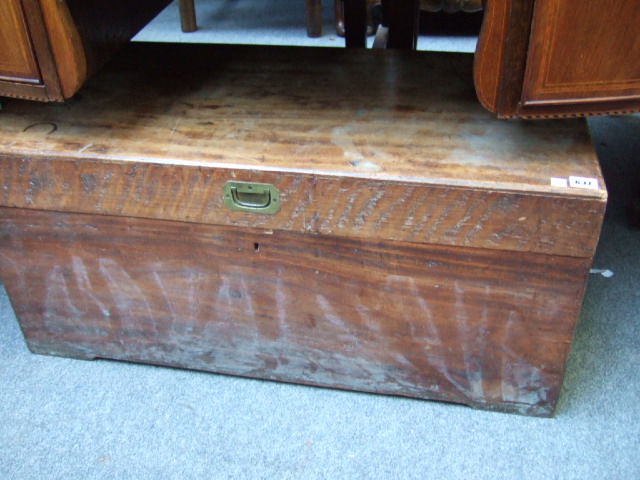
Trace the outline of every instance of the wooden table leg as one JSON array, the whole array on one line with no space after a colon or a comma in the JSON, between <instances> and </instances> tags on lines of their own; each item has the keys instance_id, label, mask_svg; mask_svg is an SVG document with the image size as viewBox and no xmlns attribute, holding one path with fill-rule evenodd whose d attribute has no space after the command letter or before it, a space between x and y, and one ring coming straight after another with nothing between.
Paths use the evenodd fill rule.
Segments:
<instances>
[{"instance_id":1,"label":"wooden table leg","mask_svg":"<svg viewBox=\"0 0 640 480\"><path fill-rule=\"evenodd\" d=\"M347 48L365 48L367 36L367 4L366 0L343 0L344 21L345 31L345 43Z\"/></svg>"},{"instance_id":2,"label":"wooden table leg","mask_svg":"<svg viewBox=\"0 0 640 480\"><path fill-rule=\"evenodd\" d=\"M344 37L345 33L344 24L344 18L343 9L344 7L343 0L334 0L335 20L335 24L336 32L338 36Z\"/></svg>"},{"instance_id":3,"label":"wooden table leg","mask_svg":"<svg viewBox=\"0 0 640 480\"><path fill-rule=\"evenodd\" d=\"M382 0L383 15L389 29L387 43L387 48L415 50L417 46L419 15L419 0L405 0L401 1L393 0Z\"/></svg>"},{"instance_id":4,"label":"wooden table leg","mask_svg":"<svg viewBox=\"0 0 640 480\"><path fill-rule=\"evenodd\" d=\"M181 28L184 33L192 32L197 30L197 24L195 11L194 0L179 0L179 7L181 22Z\"/></svg>"},{"instance_id":5,"label":"wooden table leg","mask_svg":"<svg viewBox=\"0 0 640 480\"><path fill-rule=\"evenodd\" d=\"M322 37L322 9L321 0L305 0L306 25L307 31L307 36L313 38Z\"/></svg>"}]
</instances>

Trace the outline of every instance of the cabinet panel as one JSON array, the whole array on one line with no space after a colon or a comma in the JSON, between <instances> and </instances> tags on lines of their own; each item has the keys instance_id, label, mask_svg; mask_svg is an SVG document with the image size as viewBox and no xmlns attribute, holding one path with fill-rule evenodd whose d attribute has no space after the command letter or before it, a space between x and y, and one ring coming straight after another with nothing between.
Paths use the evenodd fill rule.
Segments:
<instances>
[{"instance_id":1,"label":"cabinet panel","mask_svg":"<svg viewBox=\"0 0 640 480\"><path fill-rule=\"evenodd\" d=\"M0 46L0 80L28 83L42 83L28 31L23 10L19 0L3 0L0 4Z\"/></svg>"},{"instance_id":2,"label":"cabinet panel","mask_svg":"<svg viewBox=\"0 0 640 480\"><path fill-rule=\"evenodd\" d=\"M535 8L527 66L522 98L523 105L580 103L596 101L620 101L640 98L640 1L598 0L537 0Z\"/></svg>"}]
</instances>

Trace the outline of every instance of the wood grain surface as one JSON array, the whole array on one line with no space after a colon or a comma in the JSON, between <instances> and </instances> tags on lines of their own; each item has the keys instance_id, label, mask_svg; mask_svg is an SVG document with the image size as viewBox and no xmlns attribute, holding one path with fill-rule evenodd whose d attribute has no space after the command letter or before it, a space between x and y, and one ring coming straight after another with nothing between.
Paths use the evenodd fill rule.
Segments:
<instances>
[{"instance_id":1,"label":"wood grain surface","mask_svg":"<svg viewBox=\"0 0 640 480\"><path fill-rule=\"evenodd\" d=\"M78 99L61 107L15 102L2 111L0 138L0 171L4 179L3 206L177 220L377 239L386 239L587 257L593 255L607 194L584 122L498 122L477 104L469 77L472 59L464 55L421 55L404 52L354 52L321 49L166 46L137 45L88 84ZM272 183L282 191L282 210L275 216L231 212L222 207L222 187L229 179ZM551 178L592 177L598 186L593 190L552 186ZM203 58L211 61L202 68L191 68ZM308 63L299 64L303 51ZM423 88L427 77L431 88Z\"/></svg>"},{"instance_id":2,"label":"wood grain surface","mask_svg":"<svg viewBox=\"0 0 640 480\"><path fill-rule=\"evenodd\" d=\"M0 212L0 272L30 348L35 352L84 358L102 357L191 368L245 376L456 402L481 408L544 416L551 415L558 397L566 359L590 264L588 259L475 249L304 235L295 233L173 222L2 208Z\"/></svg>"},{"instance_id":3,"label":"wood grain surface","mask_svg":"<svg viewBox=\"0 0 640 480\"><path fill-rule=\"evenodd\" d=\"M159 219L293 231L315 235L332 235L376 239L387 239L426 243L589 257L595 252L605 204L603 199L595 199L494 191L480 188L467 188L309 174L180 166L38 159L22 161L0 156L0 173L5 181L0 203L5 206ZM223 185L230 180L274 184L281 192L281 210L275 215L265 215L249 212L233 212L223 205Z\"/></svg>"},{"instance_id":4,"label":"wood grain surface","mask_svg":"<svg viewBox=\"0 0 640 480\"><path fill-rule=\"evenodd\" d=\"M13 102L3 111L0 148L25 156L31 154L113 160L281 170L394 180L409 180L480 186L498 189L559 193L549 183L550 177L599 176L598 168L584 121L499 122L477 104L470 75L473 61L471 55L388 51L352 51L307 48L132 44L120 58L87 85L79 99L59 107ZM29 127L42 123L56 124L56 131Z\"/></svg>"}]
</instances>

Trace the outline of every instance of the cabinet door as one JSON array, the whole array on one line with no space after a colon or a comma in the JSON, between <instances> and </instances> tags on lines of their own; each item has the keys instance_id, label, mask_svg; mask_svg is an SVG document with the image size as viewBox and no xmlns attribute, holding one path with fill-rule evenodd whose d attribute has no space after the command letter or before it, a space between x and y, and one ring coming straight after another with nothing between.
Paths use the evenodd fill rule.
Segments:
<instances>
[{"instance_id":1,"label":"cabinet door","mask_svg":"<svg viewBox=\"0 0 640 480\"><path fill-rule=\"evenodd\" d=\"M529 51L522 95L522 103L524 107L543 104L558 105L572 103L583 104L591 102L618 102L627 99L640 99L640 1L600 0L536 0Z\"/></svg>"},{"instance_id":2,"label":"cabinet door","mask_svg":"<svg viewBox=\"0 0 640 480\"><path fill-rule=\"evenodd\" d=\"M0 46L0 80L32 84L38 84L42 81L29 35L24 13L20 0L1 0L0 5Z\"/></svg>"},{"instance_id":3,"label":"cabinet door","mask_svg":"<svg viewBox=\"0 0 640 480\"><path fill-rule=\"evenodd\" d=\"M476 54L474 76L479 100L486 108L504 118L519 117L538 118L617 113L640 111L640 0L485 0L485 16Z\"/></svg>"}]
</instances>

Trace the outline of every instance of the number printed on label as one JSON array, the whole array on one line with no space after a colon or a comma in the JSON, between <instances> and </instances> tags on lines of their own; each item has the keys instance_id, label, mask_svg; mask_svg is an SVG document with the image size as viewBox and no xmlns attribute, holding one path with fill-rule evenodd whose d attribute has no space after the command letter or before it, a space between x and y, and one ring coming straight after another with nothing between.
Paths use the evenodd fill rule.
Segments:
<instances>
[{"instance_id":1,"label":"number printed on label","mask_svg":"<svg viewBox=\"0 0 640 480\"><path fill-rule=\"evenodd\" d=\"M599 188L599 184L598 180L594 178L585 177L569 176L569 186L573 188L577 188L597 190Z\"/></svg>"}]
</instances>

